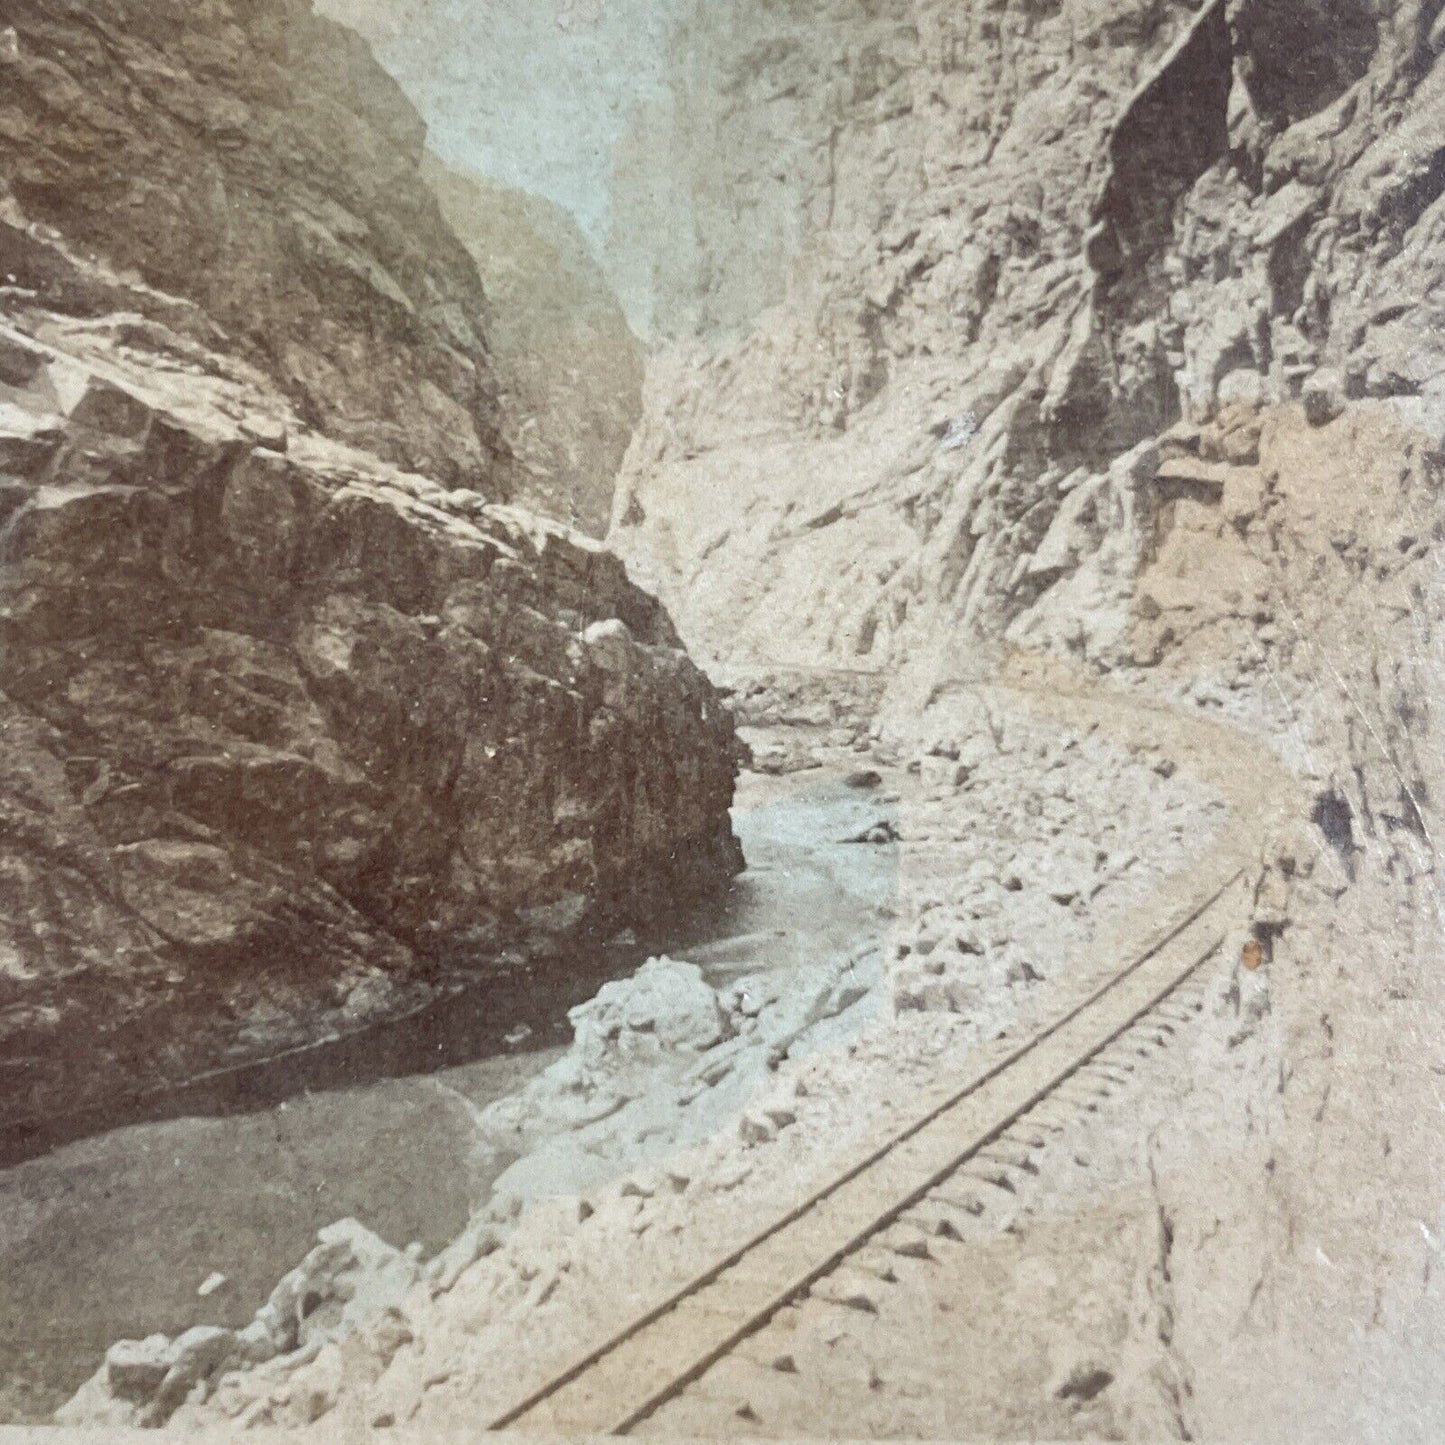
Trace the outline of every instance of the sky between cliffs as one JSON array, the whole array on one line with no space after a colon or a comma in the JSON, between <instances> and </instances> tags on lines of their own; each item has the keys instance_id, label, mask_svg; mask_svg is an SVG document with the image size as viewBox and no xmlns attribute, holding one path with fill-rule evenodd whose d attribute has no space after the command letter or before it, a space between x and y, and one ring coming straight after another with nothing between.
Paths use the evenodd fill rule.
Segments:
<instances>
[{"instance_id":1,"label":"sky between cliffs","mask_svg":"<svg viewBox=\"0 0 1445 1445\"><path fill-rule=\"evenodd\" d=\"M603 251L608 229L612 148L624 133L631 110L662 93L667 30L682 0L316 0L316 9L357 29L371 44L378 59L402 85L430 128L432 148L448 163L471 168L511 186L546 197L573 214L596 251Z\"/></svg>"}]
</instances>

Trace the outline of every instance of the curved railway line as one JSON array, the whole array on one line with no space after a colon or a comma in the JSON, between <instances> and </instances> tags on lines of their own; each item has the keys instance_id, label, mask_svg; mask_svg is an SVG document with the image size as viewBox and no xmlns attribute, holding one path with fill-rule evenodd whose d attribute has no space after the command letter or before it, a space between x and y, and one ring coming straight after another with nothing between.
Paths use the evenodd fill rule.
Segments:
<instances>
[{"instance_id":1,"label":"curved railway line","mask_svg":"<svg viewBox=\"0 0 1445 1445\"><path fill-rule=\"evenodd\" d=\"M711 1367L900 1221L927 1234L948 1232L948 1211L982 1212L979 1190L1012 1188L1010 1174L1034 1169L1029 1156L1060 1123L1046 1117L1046 1106L1088 1107L1135 1072L1141 1054L1163 1043L1203 1006L1196 983L1203 966L1218 955L1246 908L1246 873L1241 869L1185 915L1173 922L1127 965L961 1084L952 1094L746 1242L497 1416L489 1428L625 1434L682 1393Z\"/></svg>"},{"instance_id":2,"label":"curved railway line","mask_svg":"<svg viewBox=\"0 0 1445 1445\"><path fill-rule=\"evenodd\" d=\"M837 1169L829 1181L714 1262L522 1395L489 1422L489 1430L626 1435L671 1402L793 1304L812 1293L842 1300L855 1256L866 1274L869 1245L950 1234L950 1216L983 1214L990 1191L1012 1191L1021 1175L1038 1172L1032 1158L1082 1110L1094 1110L1205 1006L1206 966L1243 937L1252 912L1263 843L1279 826L1301 816L1298 782L1270 750L1232 727L1108 691L1056 668L1044 676L1017 668L1004 687L1035 711L1135 746L1158 747L1189 758L1192 771L1225 794L1230 811L1226 830L1183 877L1171 880L1172 906L1147 908L1061 999L1047 1018L984 1051L973 1072L920 1106L915 1118Z\"/></svg>"}]
</instances>

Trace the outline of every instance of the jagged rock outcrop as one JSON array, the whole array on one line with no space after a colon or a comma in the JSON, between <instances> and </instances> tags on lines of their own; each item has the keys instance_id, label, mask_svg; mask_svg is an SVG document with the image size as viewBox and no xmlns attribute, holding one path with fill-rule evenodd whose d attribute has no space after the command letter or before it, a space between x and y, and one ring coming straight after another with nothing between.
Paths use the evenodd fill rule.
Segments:
<instances>
[{"instance_id":1,"label":"jagged rock outcrop","mask_svg":"<svg viewBox=\"0 0 1445 1445\"><path fill-rule=\"evenodd\" d=\"M317 1243L297 1267L283 1277L250 1322L239 1331L216 1326L195 1326L172 1339L158 1333L141 1340L119 1340L107 1351L105 1362L58 1414L58 1423L119 1428L160 1425L191 1397L206 1398L217 1379L240 1366L261 1367L281 1354L318 1361L336 1371L340 1344L359 1336L384 1358L414 1338L402 1306L422 1275L417 1260L389 1245L354 1219L344 1219L320 1229ZM324 1397L310 1399L301 1407L309 1418L319 1416L332 1402Z\"/></svg>"},{"instance_id":2,"label":"jagged rock outcrop","mask_svg":"<svg viewBox=\"0 0 1445 1445\"><path fill-rule=\"evenodd\" d=\"M192 3L188 0L14 0L0 16L6 39L0 46L0 172L28 216L158 290L192 301L212 320L211 341L264 368L309 423L395 462L505 501L524 484L507 462L485 334L488 308L475 268L419 173L426 127L355 32L312 14L309 0ZM50 296L55 303L87 310L89 299L71 292ZM18 267L0 255L0 277Z\"/></svg>"},{"instance_id":3,"label":"jagged rock outcrop","mask_svg":"<svg viewBox=\"0 0 1445 1445\"><path fill-rule=\"evenodd\" d=\"M579 229L567 214L550 202L449 167L428 155L423 172L440 199L443 213L476 262L493 309L488 334L498 379L502 430L521 470L529 504L595 535L604 535L610 522L616 475L641 412L643 351Z\"/></svg>"},{"instance_id":4,"label":"jagged rock outcrop","mask_svg":"<svg viewBox=\"0 0 1445 1445\"><path fill-rule=\"evenodd\" d=\"M718 885L739 862L728 816L737 746L722 702L684 654L666 614L601 546L533 516L398 469L310 430L262 374L138 312L166 306L48 242L41 228L0 223L0 251L45 265L46 287L135 306L98 317L51 310L20 284L0 304L0 868L0 1059L11 1130L355 1027L425 999L457 968L483 969L503 948L535 956L588 928L618 927L657 898Z\"/></svg>"}]
</instances>

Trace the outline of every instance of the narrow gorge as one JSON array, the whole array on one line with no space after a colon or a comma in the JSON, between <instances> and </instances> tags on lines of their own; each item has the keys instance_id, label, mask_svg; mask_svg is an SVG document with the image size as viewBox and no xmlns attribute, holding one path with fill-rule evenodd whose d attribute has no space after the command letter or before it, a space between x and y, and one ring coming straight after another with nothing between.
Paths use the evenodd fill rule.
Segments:
<instances>
[{"instance_id":1,"label":"narrow gorge","mask_svg":"<svg viewBox=\"0 0 1445 1445\"><path fill-rule=\"evenodd\" d=\"M0 43L0 1421L125 1431L652 1434L676 1438L1439 1439L1441 1084L1445 1063L1438 830L1445 760L1434 700L1445 658L1445 8L1436 0L281 0L3 0Z\"/></svg>"}]
</instances>

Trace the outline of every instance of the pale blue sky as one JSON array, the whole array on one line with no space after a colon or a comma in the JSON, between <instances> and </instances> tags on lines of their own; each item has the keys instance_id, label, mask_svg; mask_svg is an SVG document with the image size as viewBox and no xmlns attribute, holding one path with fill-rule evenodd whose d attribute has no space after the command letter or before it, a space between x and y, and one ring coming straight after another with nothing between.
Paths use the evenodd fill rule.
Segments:
<instances>
[{"instance_id":1,"label":"pale blue sky","mask_svg":"<svg viewBox=\"0 0 1445 1445\"><path fill-rule=\"evenodd\" d=\"M572 212L599 251L605 239L612 146L624 131L629 110L660 92L666 30L684 0L318 0L317 8L355 26L369 39L380 61L399 80L430 126L433 149L448 162L470 166L505 183L545 196Z\"/></svg>"}]
</instances>

